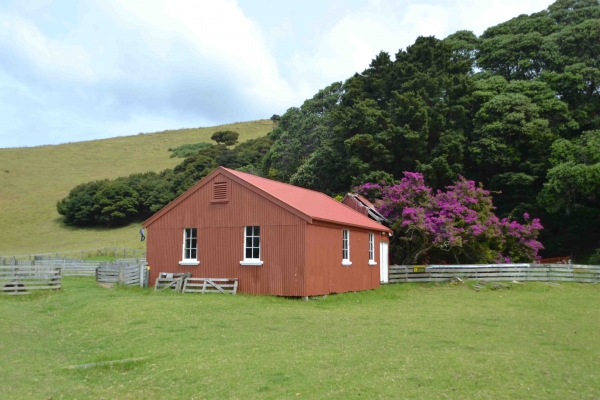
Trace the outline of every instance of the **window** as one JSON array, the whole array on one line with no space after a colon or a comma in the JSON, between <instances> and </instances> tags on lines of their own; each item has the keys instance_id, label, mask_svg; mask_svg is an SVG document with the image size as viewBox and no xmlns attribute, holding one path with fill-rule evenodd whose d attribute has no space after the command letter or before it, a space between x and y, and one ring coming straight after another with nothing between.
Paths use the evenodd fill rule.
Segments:
<instances>
[{"instance_id":1,"label":"window","mask_svg":"<svg viewBox=\"0 0 600 400\"><path fill-rule=\"evenodd\" d=\"M246 226L244 229L244 260L239 263L242 265L254 265L256 266L264 264L260 259L261 252L260 233L260 226Z\"/></svg>"},{"instance_id":2,"label":"window","mask_svg":"<svg viewBox=\"0 0 600 400\"><path fill-rule=\"evenodd\" d=\"M374 242L375 242L373 233L369 233L369 265L377 265L377 263L375 261L375 253L374 248L375 250Z\"/></svg>"},{"instance_id":3,"label":"window","mask_svg":"<svg viewBox=\"0 0 600 400\"><path fill-rule=\"evenodd\" d=\"M178 263L181 265L198 265L199 263L197 259L197 228L184 228L183 247L183 254L182 261Z\"/></svg>"},{"instance_id":4,"label":"window","mask_svg":"<svg viewBox=\"0 0 600 400\"><path fill-rule=\"evenodd\" d=\"M342 259L342 265L351 265L350 258L350 231L348 230L343 230L343 234Z\"/></svg>"}]
</instances>

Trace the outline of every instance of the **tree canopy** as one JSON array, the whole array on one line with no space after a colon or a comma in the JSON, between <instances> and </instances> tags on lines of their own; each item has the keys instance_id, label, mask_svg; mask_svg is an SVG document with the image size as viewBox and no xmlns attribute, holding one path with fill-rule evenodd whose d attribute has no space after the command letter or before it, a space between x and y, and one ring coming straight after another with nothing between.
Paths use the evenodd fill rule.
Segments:
<instances>
[{"instance_id":1,"label":"tree canopy","mask_svg":"<svg viewBox=\"0 0 600 400\"><path fill-rule=\"evenodd\" d=\"M480 183L490 191L498 219L512 218L524 224L525 211L542 221L544 228L539 237L545 248L544 255L582 257L593 254L593 248L600 248L600 138L600 5L598 0L557 0L545 10L529 15L522 15L487 29L479 37L468 31L459 31L445 38L418 37L413 44L393 55L383 52L376 55L367 69L350 77L344 82L334 82L297 107L272 117L274 128L267 138L230 150L225 146L212 146L193 153L174 169L148 177L147 187L154 187L158 195L136 195L114 183L94 182L80 186L57 206L67 223L78 224L92 216L97 223L122 223L132 217L132 208L151 210L181 192L218 165L229 166L326 193L334 197L367 182L386 182L390 186L404 179L404 171L415 171L435 193L463 179ZM217 144L231 145L236 141L230 133L220 131L212 135Z\"/></svg>"},{"instance_id":2,"label":"tree canopy","mask_svg":"<svg viewBox=\"0 0 600 400\"><path fill-rule=\"evenodd\" d=\"M227 130L229 131L217 131L211 136L211 140L214 140L218 144L223 144L229 146L236 144L238 141L239 133L233 131Z\"/></svg>"},{"instance_id":3,"label":"tree canopy","mask_svg":"<svg viewBox=\"0 0 600 400\"><path fill-rule=\"evenodd\" d=\"M545 255L588 255L594 247L600 247L600 205L598 201L598 166L589 149L598 148L592 132L600 127L600 6L597 0L559 0L538 13L520 16L489 28L479 37L468 31L459 31L443 39L419 36L414 44L398 51L393 57L384 52L377 54L367 69L343 82L334 83L298 108L291 108L281 116L281 122L271 135L274 143L265 160L263 173L271 177L317 190L333 195L365 182L398 181L406 170L421 173L433 190L442 189L456 181L461 176L481 183L491 191L499 217L521 216L526 211L541 218L546 228L539 237L546 245ZM569 149L581 156L563 155ZM586 239L577 241L578 235L585 235Z\"/></svg>"}]
</instances>

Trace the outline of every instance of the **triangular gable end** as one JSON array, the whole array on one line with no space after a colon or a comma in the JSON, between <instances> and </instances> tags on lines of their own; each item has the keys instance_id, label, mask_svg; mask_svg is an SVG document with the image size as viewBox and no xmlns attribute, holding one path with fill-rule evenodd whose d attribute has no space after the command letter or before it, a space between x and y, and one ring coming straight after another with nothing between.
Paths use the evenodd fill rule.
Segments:
<instances>
[{"instance_id":1,"label":"triangular gable end","mask_svg":"<svg viewBox=\"0 0 600 400\"><path fill-rule=\"evenodd\" d=\"M148 219L142 223L142 227L147 228L162 217L179 204L197 191L209 182L215 177L220 174L227 176L228 178L270 201L297 216L309 223L312 223L312 217L300 211L295 208L271 195L267 192L255 186L232 173L223 167L219 167L194 185L160 210Z\"/></svg>"}]
</instances>

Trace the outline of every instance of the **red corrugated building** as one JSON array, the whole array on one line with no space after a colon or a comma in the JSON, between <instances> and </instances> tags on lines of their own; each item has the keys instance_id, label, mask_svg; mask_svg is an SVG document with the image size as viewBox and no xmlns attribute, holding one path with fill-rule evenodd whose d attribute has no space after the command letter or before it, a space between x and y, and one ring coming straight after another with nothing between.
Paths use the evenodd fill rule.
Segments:
<instances>
[{"instance_id":1,"label":"red corrugated building","mask_svg":"<svg viewBox=\"0 0 600 400\"><path fill-rule=\"evenodd\" d=\"M148 220L142 226L147 229L147 260L151 269L149 281L154 282L160 272L172 273L189 272L194 278L238 278L240 292L286 296L309 296L372 289L387 281L388 273L388 235L392 230L321 193L225 168L219 167Z\"/></svg>"}]
</instances>

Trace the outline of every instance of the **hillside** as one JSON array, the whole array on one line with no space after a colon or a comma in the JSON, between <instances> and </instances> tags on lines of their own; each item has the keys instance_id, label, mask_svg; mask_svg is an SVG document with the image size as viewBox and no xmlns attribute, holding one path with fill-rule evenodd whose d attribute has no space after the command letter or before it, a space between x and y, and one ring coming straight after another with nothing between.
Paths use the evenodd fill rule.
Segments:
<instances>
[{"instance_id":1,"label":"hillside","mask_svg":"<svg viewBox=\"0 0 600 400\"><path fill-rule=\"evenodd\" d=\"M269 119L211 127L175 130L107 139L40 147L0 149L0 249L0 255L24 254L114 246L143 249L138 233L139 225L135 224L118 229L78 228L67 227L63 224L56 210L56 202L65 197L75 185L93 180L114 178L147 171L160 171L166 168L171 168L182 161L178 158L171 158L168 149L184 144L204 141L209 142L211 134L218 130L233 130L240 134L239 142L265 135L272 129L272 123Z\"/></svg>"}]
</instances>

